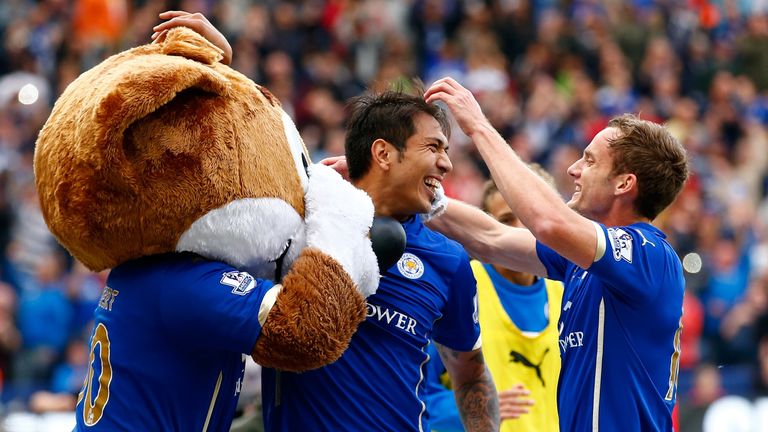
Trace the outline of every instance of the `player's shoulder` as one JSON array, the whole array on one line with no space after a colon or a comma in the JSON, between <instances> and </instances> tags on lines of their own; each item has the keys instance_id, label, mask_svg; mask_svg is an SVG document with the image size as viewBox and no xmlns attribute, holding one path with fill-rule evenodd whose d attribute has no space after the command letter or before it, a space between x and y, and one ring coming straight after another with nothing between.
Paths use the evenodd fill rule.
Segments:
<instances>
[{"instance_id":1,"label":"player's shoulder","mask_svg":"<svg viewBox=\"0 0 768 432\"><path fill-rule=\"evenodd\" d=\"M666 240L666 236L659 228L647 223L636 223L631 225L621 226L604 226L607 238L607 249L617 255L628 258L635 252L642 252L654 255L674 255L674 252Z\"/></svg>"},{"instance_id":2,"label":"player's shoulder","mask_svg":"<svg viewBox=\"0 0 768 432\"><path fill-rule=\"evenodd\" d=\"M456 258L469 261L469 256L463 246L455 240L449 238L444 235L425 226L421 232L422 247L438 252L456 257Z\"/></svg>"},{"instance_id":3,"label":"player's shoulder","mask_svg":"<svg viewBox=\"0 0 768 432\"><path fill-rule=\"evenodd\" d=\"M144 257L124 263L114 268L111 272L110 277L124 279L144 279L157 280L161 279L170 281L197 277L209 272L225 272L235 270L230 266L222 262L209 260L193 253L183 252L179 253L171 253Z\"/></svg>"}]
</instances>

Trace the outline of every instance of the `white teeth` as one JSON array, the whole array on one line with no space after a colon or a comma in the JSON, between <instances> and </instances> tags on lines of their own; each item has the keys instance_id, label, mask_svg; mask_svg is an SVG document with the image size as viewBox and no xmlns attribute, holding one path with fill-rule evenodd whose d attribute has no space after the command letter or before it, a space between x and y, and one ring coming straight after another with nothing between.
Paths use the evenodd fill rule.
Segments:
<instances>
[{"instance_id":1,"label":"white teeth","mask_svg":"<svg viewBox=\"0 0 768 432\"><path fill-rule=\"evenodd\" d=\"M439 187L440 183L439 181L433 178L427 178L424 182L427 186L433 189Z\"/></svg>"}]
</instances>

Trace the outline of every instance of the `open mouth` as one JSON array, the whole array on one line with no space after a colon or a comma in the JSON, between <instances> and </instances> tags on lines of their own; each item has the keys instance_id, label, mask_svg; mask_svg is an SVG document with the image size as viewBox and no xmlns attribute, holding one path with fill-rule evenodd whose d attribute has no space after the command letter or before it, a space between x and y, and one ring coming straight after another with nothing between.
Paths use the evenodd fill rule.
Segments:
<instances>
[{"instance_id":1,"label":"open mouth","mask_svg":"<svg viewBox=\"0 0 768 432\"><path fill-rule=\"evenodd\" d=\"M429 177L424 180L424 183L427 188L430 192L432 196L432 199L435 199L437 195L436 191L440 186L440 181L435 178L431 177Z\"/></svg>"}]
</instances>

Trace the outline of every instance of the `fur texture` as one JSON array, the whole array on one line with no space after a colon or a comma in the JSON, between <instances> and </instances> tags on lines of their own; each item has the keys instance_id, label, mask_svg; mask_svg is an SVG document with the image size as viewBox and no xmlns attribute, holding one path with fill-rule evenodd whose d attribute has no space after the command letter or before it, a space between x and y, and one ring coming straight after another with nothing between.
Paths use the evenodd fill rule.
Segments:
<instances>
[{"instance_id":1,"label":"fur texture","mask_svg":"<svg viewBox=\"0 0 768 432\"><path fill-rule=\"evenodd\" d=\"M319 251L307 247L284 279L284 286L267 318L265 325L253 351L253 359L261 365L291 371L302 371L319 367L334 361L341 356L359 323L365 319L365 300L354 288L354 283L337 262ZM318 290L318 286L333 287L324 291ZM325 308L316 308L318 303L330 306ZM357 311L352 320L349 311Z\"/></svg>"},{"instance_id":2,"label":"fur texture","mask_svg":"<svg viewBox=\"0 0 768 432\"><path fill-rule=\"evenodd\" d=\"M306 149L293 123L270 93L220 62L221 52L191 29L172 29L163 42L139 47L111 57L73 82L59 99L38 138L35 155L36 181L43 214L52 232L70 252L92 270L107 269L136 258L177 251L191 251L211 259L223 261L262 278L276 277L276 260L282 256L282 290L263 304L259 316L265 323L252 355L262 364L288 370L307 370L338 359L365 314L365 303L357 288L371 294L378 284L376 264L367 234L374 213L370 197L339 180L321 182L308 178ZM313 202L311 211L305 208L305 200Z\"/></svg>"}]
</instances>

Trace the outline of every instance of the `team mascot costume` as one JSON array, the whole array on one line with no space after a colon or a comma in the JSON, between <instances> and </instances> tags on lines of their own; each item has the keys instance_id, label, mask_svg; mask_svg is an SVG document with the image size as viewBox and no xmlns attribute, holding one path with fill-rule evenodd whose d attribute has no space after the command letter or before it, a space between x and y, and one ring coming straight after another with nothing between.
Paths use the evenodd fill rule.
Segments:
<instances>
[{"instance_id":1,"label":"team mascot costume","mask_svg":"<svg viewBox=\"0 0 768 432\"><path fill-rule=\"evenodd\" d=\"M60 97L39 136L34 160L37 189L46 222L63 247L92 270L112 269L95 315L87 376L76 407L77 430L218 431L229 429L240 390L246 354L263 366L298 372L326 365L341 356L358 324L365 318L365 298L377 289L379 273L369 235L374 213L372 200L328 167L309 164L305 146L291 120L268 91L220 62L222 52L195 32L180 27L170 31L162 42L138 47L109 58L74 81Z\"/></svg>"}]
</instances>

